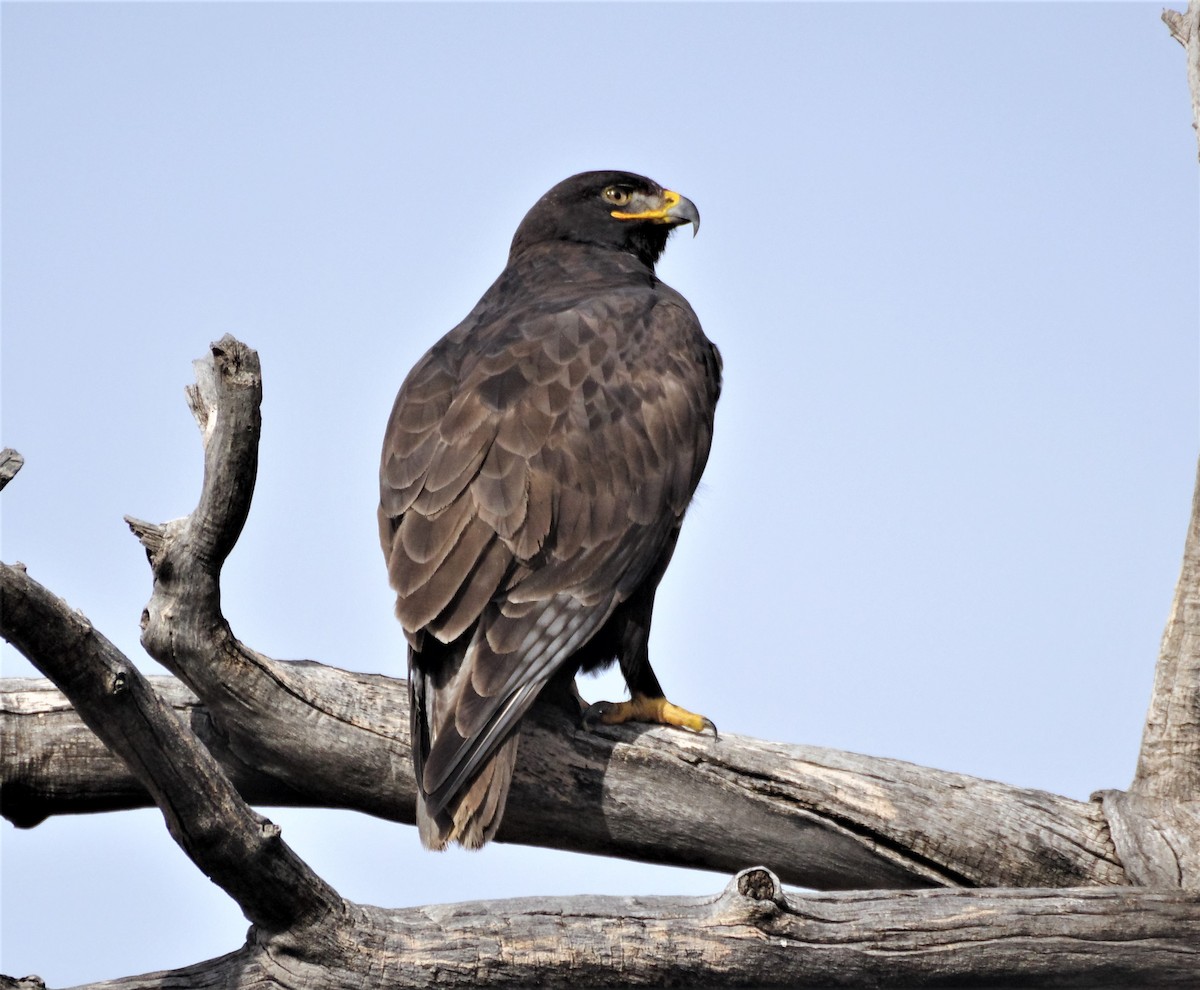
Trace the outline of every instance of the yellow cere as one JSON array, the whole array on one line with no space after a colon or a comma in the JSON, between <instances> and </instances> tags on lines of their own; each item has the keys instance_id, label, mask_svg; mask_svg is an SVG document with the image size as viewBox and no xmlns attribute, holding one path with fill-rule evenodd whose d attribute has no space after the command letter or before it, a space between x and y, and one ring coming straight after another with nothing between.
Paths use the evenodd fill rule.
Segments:
<instances>
[{"instance_id":1,"label":"yellow cere","mask_svg":"<svg viewBox=\"0 0 1200 990\"><path fill-rule=\"evenodd\" d=\"M663 190L663 206L657 209L649 210L637 213L631 213L620 211L612 211L610 215L617 219L624 220L640 219L647 220L665 220L670 210L679 203L681 195L671 190Z\"/></svg>"}]
</instances>

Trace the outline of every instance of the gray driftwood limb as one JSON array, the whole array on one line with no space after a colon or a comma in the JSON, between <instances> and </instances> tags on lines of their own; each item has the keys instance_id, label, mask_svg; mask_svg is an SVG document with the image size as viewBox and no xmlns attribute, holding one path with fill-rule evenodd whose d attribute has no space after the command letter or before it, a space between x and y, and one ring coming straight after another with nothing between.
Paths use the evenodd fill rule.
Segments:
<instances>
[{"instance_id":1,"label":"gray driftwood limb","mask_svg":"<svg viewBox=\"0 0 1200 990\"><path fill-rule=\"evenodd\" d=\"M1190 796L1132 789L1083 803L889 761L749 740L712 741L659 729L580 732L555 708L540 712L533 746L514 787L509 840L526 841L549 819L566 848L593 827L612 845L615 820L640 857L681 862L695 850L724 844L693 832L744 828L750 843L740 854L757 859L757 830L781 862L832 887L862 881L914 886L1001 883L1037 888L1075 882L1095 884L1091 889L956 890L787 896L765 867L741 873L723 895L706 899L561 898L389 911L345 902L309 870L242 801L222 765L244 786L303 795L322 766L347 777L343 798L368 786L386 795L374 812L400 818L411 786L401 682L265 658L237 642L219 609L219 572L246 519L257 457L259 380L256 355L228 336L198 370L199 386L189 394L205 440L205 487L193 515L161 526L130 520L150 556L156 584L143 621L143 643L196 693L195 703L177 682L167 681L165 703L140 674L81 618L14 567L2 570L4 633L57 682L83 721L100 733L173 823L172 834L258 925L242 951L189 969L105 986L357 985L369 973L373 986L640 985L665 982L810 986L927 983L1120 986L1132 983L1187 984L1196 973L1200 901L1186 843ZM644 811L676 778L695 808L697 787L705 787L713 820L699 830L692 816L672 815L673 827ZM23 692L6 716L5 781L9 769L9 730L35 702ZM1164 647L1174 692L1196 671ZM579 804L566 831L555 792L576 792ZM1172 885L1173 890L1141 890L1115 885L1132 882ZM1184 640L1195 610L1181 609ZM949 834L973 816L966 838ZM207 733L221 762L213 758L199 737ZM1134 863L1122 865L1117 853L1123 844ZM131 793L113 776L111 792ZM624 818L608 811L632 803ZM1185 563L1183 584L1197 579Z\"/></svg>"},{"instance_id":2,"label":"gray driftwood limb","mask_svg":"<svg viewBox=\"0 0 1200 990\"><path fill-rule=\"evenodd\" d=\"M242 951L186 969L103 983L96 987L287 986L337 987L370 981L376 987L651 985L667 980L705 986L759 986L903 985L954 977L981 986L1009 981L1028 986L1124 986L1135 976L1158 985L1187 985L1200 959L1200 896L1193 892L1114 889L896 892L791 896L765 867L743 871L721 895L708 898L560 898L515 900L392 911L345 902L289 851L273 828L244 805L186 721L160 700L140 673L82 618L16 568L0 567L5 616L17 616L14 642L46 667L82 715L137 772L172 824L172 833L202 869L238 901L256 926Z\"/></svg>"},{"instance_id":3,"label":"gray driftwood limb","mask_svg":"<svg viewBox=\"0 0 1200 990\"><path fill-rule=\"evenodd\" d=\"M1200 799L1200 475L1199 471L1181 568L1157 662L1154 685L1135 776L1131 790L1144 797L1191 801Z\"/></svg>"},{"instance_id":4,"label":"gray driftwood limb","mask_svg":"<svg viewBox=\"0 0 1200 990\"><path fill-rule=\"evenodd\" d=\"M498 839L727 872L762 862L790 883L824 889L977 885L1056 886L1126 883L1098 805L896 761L728 736L719 741L666 728L627 727L581 731L562 711L540 711L526 732L509 809ZM219 572L248 515L257 455L261 385L257 356L229 336L214 347L212 361L196 363L198 384L188 394L205 443L205 477L198 507L189 517L160 525L129 520L150 555L154 592L143 618L143 642L149 653L182 678L205 703L189 715L250 800L351 808L398 821L413 822L415 793L409 744L407 686L402 680L351 673L313 663L273 661L239 643L219 610ZM29 692L7 703L8 736L25 758L8 762L4 808L9 820L28 825L57 810L61 794L78 810L81 791L64 785L61 775L78 771L81 737L67 705L50 695L42 708ZM140 795L110 760L93 786L97 802L136 803ZM738 821L738 843L725 842L723 822ZM173 687L175 704L191 704Z\"/></svg>"},{"instance_id":5,"label":"gray driftwood limb","mask_svg":"<svg viewBox=\"0 0 1200 990\"><path fill-rule=\"evenodd\" d=\"M84 617L32 579L22 569L0 563L0 609L5 637L43 670L69 698L85 724L128 766L162 811L170 834L197 866L237 901L251 921L273 932L328 914L340 901L281 841L278 828L258 815L242 801L213 757L124 655Z\"/></svg>"},{"instance_id":6,"label":"gray driftwood limb","mask_svg":"<svg viewBox=\"0 0 1200 990\"><path fill-rule=\"evenodd\" d=\"M501 840L729 872L756 864L767 865L787 882L822 889L995 885L1043 887L1126 884L1127 877L1112 849L1101 805L892 760L726 735L717 743L669 729L582 731L562 713L548 709L529 727ZM408 751L407 685L392 678L352 674L316 665L296 666L258 658L259 665L231 669L228 678L262 669L256 688L242 688L243 707L223 711L218 733L208 712L178 680L152 678L160 694L184 714L251 803L350 808L412 824L415 794ZM35 824L47 815L81 810L90 794L92 811L146 805L150 798L122 766L92 740L65 698L44 681L10 683L5 697L4 814L17 824ZM724 841L724 822L738 821L738 843Z\"/></svg>"},{"instance_id":7,"label":"gray driftwood limb","mask_svg":"<svg viewBox=\"0 0 1200 990\"><path fill-rule=\"evenodd\" d=\"M765 862L791 882L825 888L996 884L1043 886L1124 882L1096 806L891 761L814 751L812 761L794 747L732 738L717 741L664 728L581 731L560 712L547 707L538 715L538 735L521 748L522 773L515 782L502 838L724 870ZM197 508L189 517L159 526L130 519L151 560L155 586L142 623L144 648L197 692L235 758L296 792L325 781L323 802L411 820L414 799L404 682L356 675L311 663L285 663L265 657L237 641L220 611L219 573L249 513L260 428L261 381L257 354L229 336L213 347L212 360L196 364L197 384L188 395L206 447L204 480ZM721 821L739 821L739 843L722 842Z\"/></svg>"},{"instance_id":8,"label":"gray driftwood limb","mask_svg":"<svg viewBox=\"0 0 1200 990\"><path fill-rule=\"evenodd\" d=\"M763 862L789 882L824 889L966 885L1061 886L1126 883L1098 806L885 759L729 737L717 741L664 728L627 727L583 732L558 709L539 711L521 754L501 839L731 872ZM285 663L265 657L237 641L220 611L219 573L248 515L260 429L261 380L257 355L230 336L213 347L212 360L196 364L197 384L188 394L205 445L205 474L197 509L188 517L162 525L129 520L151 557L155 588L143 618L143 644L149 653L184 680L203 701L230 756L298 795L319 787L318 802L412 822L414 799L405 682L350 673L312 663ZM725 842L722 822L738 821L738 843Z\"/></svg>"},{"instance_id":9,"label":"gray driftwood limb","mask_svg":"<svg viewBox=\"0 0 1200 990\"><path fill-rule=\"evenodd\" d=\"M1191 96L1193 119L1193 127L1197 132L1197 138L1200 143L1200 0L1188 0L1186 11L1182 12L1167 8L1162 12L1162 19L1167 25L1172 35L1186 50L1187 79Z\"/></svg>"},{"instance_id":10,"label":"gray driftwood limb","mask_svg":"<svg viewBox=\"0 0 1200 990\"><path fill-rule=\"evenodd\" d=\"M3 448L0 452L0 490L4 489L20 470L24 463L24 459L20 453L11 448Z\"/></svg>"},{"instance_id":11,"label":"gray driftwood limb","mask_svg":"<svg viewBox=\"0 0 1200 990\"><path fill-rule=\"evenodd\" d=\"M1133 882L1142 886L1200 888L1200 475L1198 471L1182 564L1157 662L1153 689L1134 780L1127 792L1105 791L1096 796L1101 800L1117 854Z\"/></svg>"},{"instance_id":12,"label":"gray driftwood limb","mask_svg":"<svg viewBox=\"0 0 1200 990\"><path fill-rule=\"evenodd\" d=\"M1178 891L925 891L887 894L847 893L803 897L784 893L768 870L755 867L736 876L719 895L704 897L603 897L531 898L397 910L352 906L336 932L328 927L270 937L228 956L182 970L93 984L90 990L172 987L360 986L367 971L373 988L583 987L594 988L671 985L709 987L912 987L916 985L1062 987L1190 986L1200 963L1200 930L1196 895Z\"/></svg>"}]
</instances>

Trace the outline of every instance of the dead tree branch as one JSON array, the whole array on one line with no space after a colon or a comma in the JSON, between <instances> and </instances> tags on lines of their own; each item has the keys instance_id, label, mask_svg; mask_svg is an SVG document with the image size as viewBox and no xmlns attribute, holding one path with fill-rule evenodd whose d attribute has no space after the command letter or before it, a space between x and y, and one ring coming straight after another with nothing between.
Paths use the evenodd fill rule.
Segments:
<instances>
[{"instance_id":1,"label":"dead tree branch","mask_svg":"<svg viewBox=\"0 0 1200 990\"><path fill-rule=\"evenodd\" d=\"M1105 792L1099 795L1110 826L1115 848L1132 882L1146 886L1200 888L1200 472L1199 468L1180 574L1158 657L1153 691L1134 780L1127 792Z\"/></svg>"},{"instance_id":2,"label":"dead tree branch","mask_svg":"<svg viewBox=\"0 0 1200 990\"><path fill-rule=\"evenodd\" d=\"M500 840L731 872L764 862L787 882L822 889L977 885L1042 886L1115 885L1129 882L1111 846L1100 805L891 760L723 734L719 745L667 729L581 731L562 713L546 709L529 728ZM223 713L218 733L209 714L178 681L157 677L153 683L205 738L248 800L261 803L350 808L412 824L415 793L407 747L407 691L404 681L310 665L300 667L263 659L260 690L241 690L247 707ZM88 753L86 737L68 703L44 682L27 681L1 698L13 752L4 751L3 813L17 824L35 824L49 814L80 810L83 793L94 793L95 809L144 805L150 800L115 760L104 761L98 743ZM253 754L268 750L273 771L264 773ZM738 843L723 839L727 821L738 821Z\"/></svg>"},{"instance_id":3,"label":"dead tree branch","mask_svg":"<svg viewBox=\"0 0 1200 990\"><path fill-rule=\"evenodd\" d=\"M24 463L23 457L16 451L11 448L3 448L0 452L0 490L4 489L20 470Z\"/></svg>"},{"instance_id":4,"label":"dead tree branch","mask_svg":"<svg viewBox=\"0 0 1200 990\"><path fill-rule=\"evenodd\" d=\"M220 611L220 569L246 521L257 458L261 385L255 353L227 336L197 368L199 384L189 395L205 441L205 482L196 512L164 525L129 521L151 557L155 589L143 618L143 644L187 684L161 678L160 695L109 642L17 566L0 568L2 632L57 683L74 712L37 681L7 687L3 757L6 815L13 797L26 802L14 820L57 811L55 748L83 742L79 718L125 762L137 786L109 760L101 766L97 800L142 801L136 786L162 808L175 839L243 908L256 926L242 951L189 969L102 986L294 985L298 972L314 987L359 983L367 972L378 986L641 985L669 980L710 985L899 985L948 979L979 985L1019 982L1026 986L1167 984L1193 981L1200 950L1200 896L1196 892L1194 805L1188 786L1198 669L1187 645L1197 633L1200 568L1185 562L1158 680L1143 752L1148 769L1134 788L1085 803L894 761L744 739L711 740L658 729L617 728L584 732L554 707L539 712L514 785L502 838L718 868L765 861L797 882L822 886L1095 885L1090 889L920 892L789 897L766 867L746 871L718 898L563 898L390 911L346 902L313 873L243 801L230 778L252 796L269 794L411 820L413 796L403 681L266 658L237 641ZM1128 883L1153 883L1177 889L1136 892ZM724 839L736 821L738 849Z\"/></svg>"},{"instance_id":5,"label":"dead tree branch","mask_svg":"<svg viewBox=\"0 0 1200 990\"><path fill-rule=\"evenodd\" d=\"M1192 101L1193 127L1197 132L1197 138L1200 143L1200 0L1188 0L1186 11L1182 12L1171 9L1165 9L1162 14L1163 21L1167 24L1172 36L1185 48L1186 54L1187 78Z\"/></svg>"},{"instance_id":6,"label":"dead tree branch","mask_svg":"<svg viewBox=\"0 0 1200 990\"><path fill-rule=\"evenodd\" d=\"M666 729L627 727L583 731L561 711L546 707L531 721L500 840L730 872L762 862L788 882L820 889L981 885L1064 886L1125 884L1099 805L885 759L727 736L718 741ZM161 525L130 520L148 552L156 581L143 619L143 643L152 655L184 680L204 702L190 717L217 742L214 752L253 798L353 809L412 823L415 799L404 681L354 674L319 664L273 661L238 642L220 611L219 572L247 517L257 461L261 383L257 355L228 336L196 367L198 384L188 394L205 443L205 479L197 508L189 517ZM58 777L76 765L58 758L63 749L54 732L76 746L80 737L61 701L50 699L58 720L14 714L31 706L27 698L5 715L26 757L6 773L5 815L29 824L54 811L54 796L66 790ZM103 800L135 798L118 767L108 763L109 778L96 786ZM728 821L738 821L738 843L724 841Z\"/></svg>"},{"instance_id":7,"label":"dead tree branch","mask_svg":"<svg viewBox=\"0 0 1200 990\"><path fill-rule=\"evenodd\" d=\"M252 922L274 932L333 911L338 899L279 839L279 830L243 803L211 755L122 653L84 618L16 567L0 563L0 612L4 617L4 635L56 683L91 730L129 767L163 812L169 832L197 867L234 898Z\"/></svg>"},{"instance_id":8,"label":"dead tree branch","mask_svg":"<svg viewBox=\"0 0 1200 990\"><path fill-rule=\"evenodd\" d=\"M1195 800L1200 796L1200 474L1199 470L1181 568L1156 668L1154 687L1132 790L1149 797Z\"/></svg>"},{"instance_id":9,"label":"dead tree branch","mask_svg":"<svg viewBox=\"0 0 1200 990\"><path fill-rule=\"evenodd\" d=\"M621 987L658 985L792 987L911 987L917 985L1060 987L1186 986L1193 983L1200 956L1200 925L1196 896L1182 892L932 891L887 894L831 894L803 897L784 893L770 872L758 867L739 874L718 896L683 898L571 897L447 905L394 911L356 906L347 919L357 938L339 943L320 931L305 931L306 941L282 936L185 970L93 984L87 990L124 990L174 987L358 986L368 965L372 987ZM319 949L320 968L309 961Z\"/></svg>"},{"instance_id":10,"label":"dead tree branch","mask_svg":"<svg viewBox=\"0 0 1200 990\"><path fill-rule=\"evenodd\" d=\"M313 986L353 985L370 973L372 985L384 987L545 985L549 987L650 985L668 978L710 986L743 985L750 974L760 986L854 985L865 978L885 987L944 977L951 947L955 977L979 983L1018 981L1027 986L1057 986L1085 979L1093 986L1121 986L1132 974L1164 986L1190 981L1200 954L1200 897L1190 892L1073 891L960 891L789 897L766 868L746 870L717 898L588 898L532 899L393 911L346 903L286 847L276 830L242 803L222 771L180 717L161 701L139 672L83 618L15 567L1 566L2 612L17 623L4 633L55 679L81 716L132 768L163 810L172 834L193 860L240 904L256 926L242 951L189 969L95 985L99 987L290 986L305 971Z\"/></svg>"}]
</instances>

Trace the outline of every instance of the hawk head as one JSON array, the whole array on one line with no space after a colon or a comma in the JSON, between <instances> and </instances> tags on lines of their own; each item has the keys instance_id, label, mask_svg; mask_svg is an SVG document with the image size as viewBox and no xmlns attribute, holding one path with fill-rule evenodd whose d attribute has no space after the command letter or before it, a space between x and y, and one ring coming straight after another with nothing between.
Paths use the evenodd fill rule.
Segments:
<instances>
[{"instance_id":1,"label":"hawk head","mask_svg":"<svg viewBox=\"0 0 1200 990\"><path fill-rule=\"evenodd\" d=\"M698 231L699 213L691 201L643 176L623 171L594 171L577 174L557 184L531 208L516 231L510 252L510 261L533 245L551 241L564 241L594 245L631 253L652 269L664 249L668 236L674 227L690 222Z\"/></svg>"}]
</instances>

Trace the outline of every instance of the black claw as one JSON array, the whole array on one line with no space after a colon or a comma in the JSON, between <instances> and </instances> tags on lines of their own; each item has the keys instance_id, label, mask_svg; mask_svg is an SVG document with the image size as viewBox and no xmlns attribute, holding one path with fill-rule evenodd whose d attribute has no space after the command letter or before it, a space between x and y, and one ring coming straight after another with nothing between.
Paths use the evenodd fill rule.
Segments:
<instances>
[{"instance_id":1,"label":"black claw","mask_svg":"<svg viewBox=\"0 0 1200 990\"><path fill-rule=\"evenodd\" d=\"M613 706L613 702L599 701L588 706L582 711L580 721L581 726L588 729L592 728L594 723L598 722L601 717L609 712Z\"/></svg>"}]
</instances>

